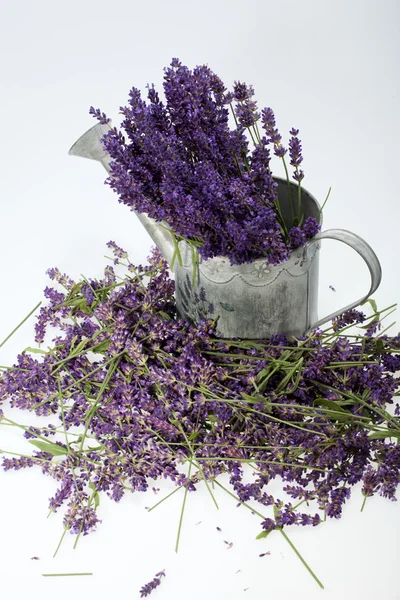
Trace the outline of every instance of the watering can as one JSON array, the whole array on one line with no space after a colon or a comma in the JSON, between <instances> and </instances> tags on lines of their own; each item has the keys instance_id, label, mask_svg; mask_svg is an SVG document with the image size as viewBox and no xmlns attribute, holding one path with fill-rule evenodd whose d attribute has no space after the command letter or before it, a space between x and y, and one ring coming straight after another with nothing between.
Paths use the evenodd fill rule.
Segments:
<instances>
[{"instance_id":1,"label":"watering can","mask_svg":"<svg viewBox=\"0 0 400 600\"><path fill-rule=\"evenodd\" d=\"M179 243L181 261L174 260L175 294L178 317L196 323L208 318L216 320L217 335L224 338L263 339L275 334L284 334L290 338L296 338L320 326L341 314L360 305L374 293L380 284L382 272L378 258L367 242L354 233L340 229L331 229L319 233L302 247L292 250L287 261L274 265L269 264L266 258L257 259L251 263L232 265L227 257L219 256L205 260L200 256L197 265L193 264L192 248L184 241ZM369 291L365 296L338 310L319 319L317 309L318 291L319 255L320 241L327 238L343 242L355 250L363 259L368 267L371 279ZM109 173L111 158L103 148L101 140L110 129L109 125L97 124L80 137L70 149L68 154L98 160ZM134 211L140 221L169 264L173 261L175 246L167 228L145 214ZM289 185L293 187L293 193L297 193L297 186L282 179L274 178L278 185L278 196L282 214L289 226L291 220L289 197ZM316 199L302 187L301 194L301 204L304 217L314 217L322 224L321 209Z\"/></svg>"}]
</instances>

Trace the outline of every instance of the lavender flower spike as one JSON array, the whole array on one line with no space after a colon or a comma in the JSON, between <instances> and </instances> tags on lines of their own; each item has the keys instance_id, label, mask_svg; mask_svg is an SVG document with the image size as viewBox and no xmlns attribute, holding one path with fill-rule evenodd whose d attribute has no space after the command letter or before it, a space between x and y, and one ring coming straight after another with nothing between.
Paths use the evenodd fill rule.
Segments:
<instances>
[{"instance_id":1,"label":"lavender flower spike","mask_svg":"<svg viewBox=\"0 0 400 600\"><path fill-rule=\"evenodd\" d=\"M299 169L299 165L303 162L302 151L302 147L301 142L298 137L299 130L292 128L290 131L291 138L289 142L289 147L290 163L295 169L293 177L296 181L301 182L304 177L303 171Z\"/></svg>"},{"instance_id":2,"label":"lavender flower spike","mask_svg":"<svg viewBox=\"0 0 400 600\"><path fill-rule=\"evenodd\" d=\"M283 158L287 151L281 144L282 137L279 133L276 127L275 115L272 109L269 107L262 110L262 121L263 127L269 137L269 141L273 143L274 149L274 154L279 157Z\"/></svg>"},{"instance_id":3,"label":"lavender flower spike","mask_svg":"<svg viewBox=\"0 0 400 600\"><path fill-rule=\"evenodd\" d=\"M163 571L157 573L153 579L148 583L143 586L140 591L140 597L143 598L148 596L154 589L160 585L161 581L161 577L162 577L166 576L165 575L164 569Z\"/></svg>"}]
</instances>

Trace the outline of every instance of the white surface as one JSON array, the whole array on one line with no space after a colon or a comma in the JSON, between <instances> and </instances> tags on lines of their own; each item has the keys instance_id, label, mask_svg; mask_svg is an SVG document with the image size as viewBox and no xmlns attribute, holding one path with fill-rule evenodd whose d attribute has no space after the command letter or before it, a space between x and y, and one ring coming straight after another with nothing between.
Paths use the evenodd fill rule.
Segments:
<instances>
[{"instance_id":1,"label":"white surface","mask_svg":"<svg viewBox=\"0 0 400 600\"><path fill-rule=\"evenodd\" d=\"M130 251L133 261L144 261L151 243L130 212L118 203L112 191L102 184L106 174L98 163L67 156L70 145L95 122L88 114L89 105L99 107L118 123L118 106L125 104L131 85L144 89L147 82L162 83L162 67L176 56L190 67L207 62L229 86L235 79L253 83L260 106L273 106L281 133L298 126L304 149L305 186L322 202L330 185L333 189L324 216L324 226L356 231L372 245L382 262L383 282L375 297L381 308L400 299L397 244L400 211L398 194L399 84L399 5L395 0L233 1L154 0L150 3L120 0L109 3L71 0L67 3L23 0L3 6L0 27L1 61L0 65L2 130L0 163L2 167L0 212L2 253L0 309L0 340L41 300L48 266L58 266L73 276L101 274L106 241L113 239ZM355 491L341 521L330 521L315 529L295 529L291 536L327 588L322 592L277 533L257 543L258 519L218 492L221 509L217 514L206 493L190 494L179 555L173 552L181 499L177 495L149 514L143 509L160 497L130 496L119 507L104 498L101 505L102 524L96 534L81 539L75 552L68 537L57 559L51 557L61 532L61 515L47 519L47 501L56 485L31 471L0 474L0 507L1 515L0 574L5 597L64 598L90 593L99 600L114 597L139 598L138 589L164 567L168 575L151 598L231 600L338 598L400 600L398 581L400 506L378 497L370 500L360 515L361 496ZM335 242L325 241L321 258L320 315L361 295L369 285L367 271L358 258ZM32 342L32 320L0 352L0 364L11 364L16 353ZM93 577L44 579L41 572L93 571ZM18 443L0 430L0 445ZM259 554L269 550L272 554L259 559ZM235 542L228 551L224 540Z\"/></svg>"}]
</instances>

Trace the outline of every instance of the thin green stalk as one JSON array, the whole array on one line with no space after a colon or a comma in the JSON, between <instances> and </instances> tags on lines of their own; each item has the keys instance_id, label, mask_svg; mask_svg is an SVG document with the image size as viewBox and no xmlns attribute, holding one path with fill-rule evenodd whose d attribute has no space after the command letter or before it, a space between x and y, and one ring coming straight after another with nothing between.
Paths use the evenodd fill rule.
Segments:
<instances>
[{"instance_id":1,"label":"thin green stalk","mask_svg":"<svg viewBox=\"0 0 400 600\"><path fill-rule=\"evenodd\" d=\"M41 300L29 313L11 332L0 344L0 348L6 343L19 328L23 325L38 308L42 303Z\"/></svg>"},{"instance_id":2,"label":"thin green stalk","mask_svg":"<svg viewBox=\"0 0 400 600\"><path fill-rule=\"evenodd\" d=\"M29 427L19 424L4 416L3 416L0 422L0 425L17 427L31 433L31 431ZM35 439L39 439L44 441L48 443L50 441L44 436L35 434Z\"/></svg>"},{"instance_id":3,"label":"thin green stalk","mask_svg":"<svg viewBox=\"0 0 400 600\"><path fill-rule=\"evenodd\" d=\"M85 430L83 434L80 446L80 451L82 451L84 443L89 427L91 421L96 411L99 402L112 376L118 365L120 358L117 354L114 358L114 363L110 367L95 400L94 404L88 412L86 419L86 423Z\"/></svg>"},{"instance_id":4,"label":"thin green stalk","mask_svg":"<svg viewBox=\"0 0 400 600\"><path fill-rule=\"evenodd\" d=\"M277 528L283 536L292 549L300 560L307 570L322 589L324 589L324 586L305 560L291 541L287 535L283 530L283 528Z\"/></svg>"},{"instance_id":5,"label":"thin green stalk","mask_svg":"<svg viewBox=\"0 0 400 600\"><path fill-rule=\"evenodd\" d=\"M195 458L195 454L189 440L186 435L186 434L178 420L177 423L179 429L184 437L190 451L193 457L193 461L196 465L204 482L205 482L206 487L217 509L219 510L219 507L217 502L209 486L207 479L201 466L198 462L199 459Z\"/></svg>"},{"instance_id":6,"label":"thin green stalk","mask_svg":"<svg viewBox=\"0 0 400 600\"><path fill-rule=\"evenodd\" d=\"M361 507L360 512L363 512L364 508L366 503L367 497L365 494L364 497L363 502Z\"/></svg>"},{"instance_id":7,"label":"thin green stalk","mask_svg":"<svg viewBox=\"0 0 400 600\"><path fill-rule=\"evenodd\" d=\"M301 505L305 502L307 501L304 499L302 500L294 506L292 508L293 512L294 511Z\"/></svg>"},{"instance_id":8,"label":"thin green stalk","mask_svg":"<svg viewBox=\"0 0 400 600\"><path fill-rule=\"evenodd\" d=\"M90 576L94 574L91 572L78 572L76 573L53 573L55 574L50 573L42 574L43 577L57 577L62 576L60 577L69 576Z\"/></svg>"},{"instance_id":9,"label":"thin green stalk","mask_svg":"<svg viewBox=\"0 0 400 600\"><path fill-rule=\"evenodd\" d=\"M317 220L318 221L321 214L327 202L331 192L331 186L328 191L327 195L318 213L316 218Z\"/></svg>"},{"instance_id":10,"label":"thin green stalk","mask_svg":"<svg viewBox=\"0 0 400 600\"><path fill-rule=\"evenodd\" d=\"M60 378L57 379L57 380L59 392L59 402L61 410L62 421L64 429L65 440L67 449L68 450L68 454L71 455L71 450L68 437L65 421L64 407L62 399L62 394ZM78 493L79 490L76 478L75 472L75 468L73 466L72 469L72 474L74 482L75 487Z\"/></svg>"},{"instance_id":11,"label":"thin green stalk","mask_svg":"<svg viewBox=\"0 0 400 600\"><path fill-rule=\"evenodd\" d=\"M257 142L250 127L247 127L247 129L248 131L254 146L257 146Z\"/></svg>"},{"instance_id":12,"label":"thin green stalk","mask_svg":"<svg viewBox=\"0 0 400 600\"><path fill-rule=\"evenodd\" d=\"M292 217L293 223L295 219L295 217L292 196L291 184L289 174L286 163L285 159L282 155L282 160L285 172L287 182L288 190L288 195L289 201Z\"/></svg>"},{"instance_id":13,"label":"thin green stalk","mask_svg":"<svg viewBox=\"0 0 400 600\"><path fill-rule=\"evenodd\" d=\"M30 370L29 369L25 369L13 366L0 366L0 369L3 370L9 371L13 370L17 370L25 372L30 372Z\"/></svg>"},{"instance_id":14,"label":"thin green stalk","mask_svg":"<svg viewBox=\"0 0 400 600\"><path fill-rule=\"evenodd\" d=\"M187 482L185 486L184 498L183 499L182 505L179 522L175 548L175 551L177 554L178 550L179 544L182 525L184 512L186 501L190 479L191 470L192 464L190 461L189 464L187 479Z\"/></svg>"},{"instance_id":15,"label":"thin green stalk","mask_svg":"<svg viewBox=\"0 0 400 600\"><path fill-rule=\"evenodd\" d=\"M0 454L6 454L10 455L15 456L32 459L32 460L46 462L51 462L51 459L42 458L40 457L36 457L18 453L13 452L0 449Z\"/></svg>"},{"instance_id":16,"label":"thin green stalk","mask_svg":"<svg viewBox=\"0 0 400 600\"><path fill-rule=\"evenodd\" d=\"M256 121L253 126L254 132L258 141L259 144L261 144L262 140L259 130L258 126L257 121Z\"/></svg>"},{"instance_id":17,"label":"thin green stalk","mask_svg":"<svg viewBox=\"0 0 400 600\"><path fill-rule=\"evenodd\" d=\"M246 463L252 463L261 464L261 463L292 467L297 468L315 470L315 471L329 473L329 469L325 469L319 468L313 466L301 464L289 463L282 461L264 460L260 460L256 458L251 459L247 459L239 457L218 457L200 457L195 460L203 462L210 461L210 462L219 460L224 461L230 461Z\"/></svg>"},{"instance_id":18,"label":"thin green stalk","mask_svg":"<svg viewBox=\"0 0 400 600\"><path fill-rule=\"evenodd\" d=\"M64 531L62 535L55 551L53 555L53 559L56 556L60 548L63 541L64 537L66 533L69 529L70 528L64 528Z\"/></svg>"},{"instance_id":19,"label":"thin green stalk","mask_svg":"<svg viewBox=\"0 0 400 600\"><path fill-rule=\"evenodd\" d=\"M298 224L300 225L302 221L301 208L301 180L299 181L298 182L297 190L298 194L298 205L297 212Z\"/></svg>"},{"instance_id":20,"label":"thin green stalk","mask_svg":"<svg viewBox=\"0 0 400 600\"><path fill-rule=\"evenodd\" d=\"M150 508L147 509L148 512L150 512L153 510L174 494L184 486L182 485L173 490L173 491L163 498L158 502Z\"/></svg>"},{"instance_id":21,"label":"thin green stalk","mask_svg":"<svg viewBox=\"0 0 400 600\"><path fill-rule=\"evenodd\" d=\"M375 413L386 421L394 426L394 429L400 430L400 424L395 421L392 421L393 416L386 412L381 410L374 405L370 404L360 397L356 396L353 394L342 391L341 390L341 394L346 397L353 400L356 403L361 405ZM333 387L314 380L309 380L314 384L330 390L337 391Z\"/></svg>"},{"instance_id":22,"label":"thin green stalk","mask_svg":"<svg viewBox=\"0 0 400 600\"><path fill-rule=\"evenodd\" d=\"M291 427L304 431L327 438L328 436L324 433L320 431L308 429L308 428L297 425L291 421L286 421L262 412L257 410L246 407L246 411L262 415L275 422L282 423ZM238 403L234 400L230 400L222 398L217 398L205 398L205 401L213 402L218 401L233 404L243 409L243 404Z\"/></svg>"}]
</instances>

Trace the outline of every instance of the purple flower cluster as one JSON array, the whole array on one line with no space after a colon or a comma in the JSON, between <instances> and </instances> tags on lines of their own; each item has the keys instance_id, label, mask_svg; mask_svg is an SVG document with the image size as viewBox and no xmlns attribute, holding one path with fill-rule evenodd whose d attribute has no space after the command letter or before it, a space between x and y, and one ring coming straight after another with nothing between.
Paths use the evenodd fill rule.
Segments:
<instances>
[{"instance_id":1,"label":"purple flower cluster","mask_svg":"<svg viewBox=\"0 0 400 600\"><path fill-rule=\"evenodd\" d=\"M197 327L176 318L173 281L169 277L167 265L158 251L154 251L147 266L133 266L123 250L110 241L118 268L126 267L128 274L122 280L107 266L103 279L85 279L75 283L55 269L49 272L65 291L45 289L48 304L38 318L42 327L56 331L51 350L38 358L26 352L19 355L15 365L0 376L1 421L7 423L6 404L47 417L51 423L45 427L23 427L24 436L36 447L31 456L2 458L5 470L34 467L56 480L58 488L50 502L51 512L64 508L64 527L75 535L92 532L99 523L96 511L100 492L118 502L127 491L146 491L158 478L167 478L192 492L203 479L218 480L218 475L228 473L235 496L240 503L256 500L265 514L261 525L265 532L293 525L316 526L326 517L339 518L353 486L360 481L365 498L377 493L394 501L400 478L400 411L388 411L400 384L395 372L400 369L399 337L365 335L347 338L335 331L316 331L306 339L289 341L283 335L262 341L218 340L213 321L202 321ZM363 314L352 311L334 322L334 329L365 318ZM276 479L283 481L282 499L269 493L269 483ZM158 576L140 591L143 597L156 587ZM184 473L189 463L201 465L189 478ZM248 462L256 469L249 473Z\"/></svg>"},{"instance_id":2,"label":"purple flower cluster","mask_svg":"<svg viewBox=\"0 0 400 600\"><path fill-rule=\"evenodd\" d=\"M164 221L179 239L186 239L195 244L204 260L220 255L228 257L233 265L243 263L265 256L272 265L287 260L289 250L303 242L319 229L316 219L309 217L314 223L312 227L300 229L302 206L295 223L286 223L280 213L277 186L271 173L269 145L273 147L275 154L283 158L285 154L272 110L268 108L259 113L252 86L236 81L232 92L228 92L221 79L206 66L198 66L192 70L173 59L170 66L164 70L164 104L153 86L148 86L147 101L143 100L138 89L132 88L127 106L122 108L122 132L113 127L103 138L103 146L112 158L110 175L107 182L119 196L119 201L139 212L146 213L157 221ZM298 165L302 162L301 147L296 130L292 130L289 151L295 179L300 183L304 176ZM91 106L90 113L102 123L108 122L106 115ZM229 127L229 106L233 112L236 128ZM294 233L288 234L293 224L300 228L294 245ZM260 119L266 135L261 136L258 126ZM249 149L249 136L254 144L254 150Z\"/></svg>"}]
</instances>

